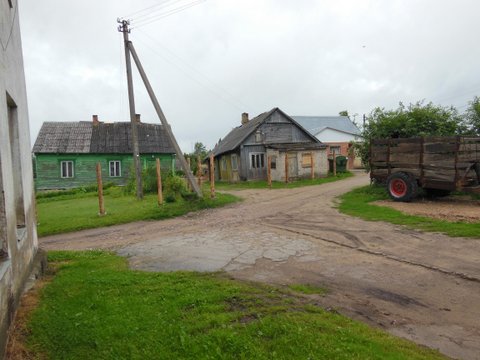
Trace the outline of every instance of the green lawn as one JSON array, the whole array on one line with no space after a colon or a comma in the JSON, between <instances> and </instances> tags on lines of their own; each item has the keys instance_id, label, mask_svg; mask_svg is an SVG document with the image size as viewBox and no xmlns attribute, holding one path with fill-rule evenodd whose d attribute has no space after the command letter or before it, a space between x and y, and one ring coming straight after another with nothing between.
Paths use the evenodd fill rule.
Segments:
<instances>
[{"instance_id":1,"label":"green lawn","mask_svg":"<svg viewBox=\"0 0 480 360\"><path fill-rule=\"evenodd\" d=\"M425 217L407 215L397 210L387 207L369 204L374 201L388 199L388 196L384 187L377 185L372 185L359 188L345 194L340 197L341 202L338 209L345 214L356 216L369 221L384 221L400 225L404 225L410 228L426 231L435 232L441 232L453 237L463 237L480 238L480 223L453 222L449 222L442 220L437 220Z\"/></svg>"},{"instance_id":2,"label":"green lawn","mask_svg":"<svg viewBox=\"0 0 480 360\"><path fill-rule=\"evenodd\" d=\"M182 215L189 212L207 208L213 208L241 200L233 195L217 193L215 199L211 199L207 196L200 200L188 201L181 199L158 207L156 195L146 195L143 201L139 201L132 195L124 195L121 188L113 187L106 190L105 199L106 216L98 217L98 199L95 193L80 193L63 195L51 197L41 197L37 199L38 227L38 235L43 236L111 225L143 220L155 220L169 218Z\"/></svg>"},{"instance_id":3,"label":"green lawn","mask_svg":"<svg viewBox=\"0 0 480 360\"><path fill-rule=\"evenodd\" d=\"M151 273L129 270L125 259L105 252L93 251L89 252L53 252L49 254L50 265L56 272L53 280L42 289L40 303L30 316L25 333L27 346L33 358L64 359L444 359L438 352L421 347L335 313L325 311L306 298L290 289L236 281L229 278L223 273L199 273L187 272Z\"/></svg>"},{"instance_id":4,"label":"green lawn","mask_svg":"<svg viewBox=\"0 0 480 360\"><path fill-rule=\"evenodd\" d=\"M272 182L272 189L277 189L294 188L314 185L318 185L335 181L353 176L353 174L349 172L345 172L343 173L337 173L336 177L329 173L329 176L323 178L309 179L303 179L294 181L289 183L281 182L276 181ZM216 189L223 190L232 190L255 189L268 189L267 181L262 180L260 181L245 181L234 183L225 182L219 181L215 182ZM205 187L205 192L209 191L209 187Z\"/></svg>"}]
</instances>

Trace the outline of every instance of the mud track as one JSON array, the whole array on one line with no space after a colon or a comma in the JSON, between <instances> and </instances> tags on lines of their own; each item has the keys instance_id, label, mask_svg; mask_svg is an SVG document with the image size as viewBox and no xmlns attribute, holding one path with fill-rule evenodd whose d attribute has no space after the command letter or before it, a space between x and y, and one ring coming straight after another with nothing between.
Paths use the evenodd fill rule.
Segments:
<instances>
[{"instance_id":1,"label":"mud track","mask_svg":"<svg viewBox=\"0 0 480 360\"><path fill-rule=\"evenodd\" d=\"M335 197L355 187L369 183L367 176L359 173L355 177L324 185L284 190L249 190L234 192L244 198L244 202L223 208L198 212L175 219L156 222L141 222L56 236L41 238L40 243L45 249L83 249L94 248L115 249L120 254L128 257L133 268L151 271L191 270L206 271L224 270L238 278L279 284L306 283L324 286L330 289L328 294L317 299L320 304L398 335L439 350L448 356L465 359L480 359L480 240L453 238L440 234L419 232L380 222L368 222L340 214L335 208Z\"/></svg>"}]
</instances>

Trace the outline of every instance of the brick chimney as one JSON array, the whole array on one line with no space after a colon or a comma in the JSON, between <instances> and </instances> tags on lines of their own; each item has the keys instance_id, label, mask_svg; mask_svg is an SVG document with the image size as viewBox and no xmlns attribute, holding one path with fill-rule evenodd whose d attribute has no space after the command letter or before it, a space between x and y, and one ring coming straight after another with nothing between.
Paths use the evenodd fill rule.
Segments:
<instances>
[{"instance_id":1,"label":"brick chimney","mask_svg":"<svg viewBox=\"0 0 480 360\"><path fill-rule=\"evenodd\" d=\"M94 126L98 126L99 124L98 115L92 115L92 121Z\"/></svg>"},{"instance_id":2,"label":"brick chimney","mask_svg":"<svg viewBox=\"0 0 480 360\"><path fill-rule=\"evenodd\" d=\"M135 119L136 123L140 123L141 121L141 114L135 114Z\"/></svg>"},{"instance_id":3,"label":"brick chimney","mask_svg":"<svg viewBox=\"0 0 480 360\"><path fill-rule=\"evenodd\" d=\"M242 115L241 124L244 125L248 123L249 121L249 117L248 113L242 113Z\"/></svg>"}]
</instances>

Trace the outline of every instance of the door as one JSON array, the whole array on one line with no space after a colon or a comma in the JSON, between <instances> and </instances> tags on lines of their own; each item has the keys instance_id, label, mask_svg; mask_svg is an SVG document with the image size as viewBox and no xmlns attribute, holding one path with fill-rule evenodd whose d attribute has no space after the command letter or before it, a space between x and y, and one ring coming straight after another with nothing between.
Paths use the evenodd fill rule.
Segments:
<instances>
[{"instance_id":1,"label":"door","mask_svg":"<svg viewBox=\"0 0 480 360\"><path fill-rule=\"evenodd\" d=\"M297 153L288 153L288 173L289 179L298 177L298 168Z\"/></svg>"},{"instance_id":2,"label":"door","mask_svg":"<svg viewBox=\"0 0 480 360\"><path fill-rule=\"evenodd\" d=\"M250 152L249 155L249 160L250 164L249 171L249 179L255 180L264 179L266 178L266 158L265 153L255 152Z\"/></svg>"}]
</instances>

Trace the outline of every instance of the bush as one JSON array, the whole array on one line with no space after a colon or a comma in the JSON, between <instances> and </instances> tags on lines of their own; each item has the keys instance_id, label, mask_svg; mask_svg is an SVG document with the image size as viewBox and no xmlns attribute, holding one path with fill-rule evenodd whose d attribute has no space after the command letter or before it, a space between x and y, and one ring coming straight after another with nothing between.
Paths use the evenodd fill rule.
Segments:
<instances>
[{"instance_id":1,"label":"bush","mask_svg":"<svg viewBox=\"0 0 480 360\"><path fill-rule=\"evenodd\" d=\"M166 177L164 184L163 185L164 192L167 194L173 194L175 198L176 200L177 198L181 197L182 193L186 193L187 191L186 185L184 181L181 177L173 175Z\"/></svg>"}]
</instances>

